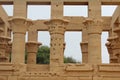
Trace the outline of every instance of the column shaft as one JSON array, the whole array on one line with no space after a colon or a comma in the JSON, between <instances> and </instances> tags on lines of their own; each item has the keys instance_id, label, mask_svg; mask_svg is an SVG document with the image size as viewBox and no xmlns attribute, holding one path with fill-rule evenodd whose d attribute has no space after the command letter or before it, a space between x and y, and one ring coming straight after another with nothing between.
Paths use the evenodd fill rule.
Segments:
<instances>
[{"instance_id":1,"label":"column shaft","mask_svg":"<svg viewBox=\"0 0 120 80\"><path fill-rule=\"evenodd\" d=\"M81 45L82 57L82 63L88 63L88 30L86 25L84 28L83 26L82 33L82 41L80 45Z\"/></svg>"},{"instance_id":2,"label":"column shaft","mask_svg":"<svg viewBox=\"0 0 120 80\"><path fill-rule=\"evenodd\" d=\"M26 49L27 47L27 55L28 53L27 58L27 64L36 64L36 56L38 49L38 47L42 44L35 41L28 41L26 47L27 45Z\"/></svg>"},{"instance_id":3,"label":"column shaft","mask_svg":"<svg viewBox=\"0 0 120 80\"><path fill-rule=\"evenodd\" d=\"M101 59L101 36L102 28L100 27L102 23L102 20L98 18L99 19L95 18L88 18L88 20L87 18L85 22L84 22L88 28L88 63L93 64L97 64L102 62Z\"/></svg>"},{"instance_id":4,"label":"column shaft","mask_svg":"<svg viewBox=\"0 0 120 80\"><path fill-rule=\"evenodd\" d=\"M14 63L18 62L16 63L24 63L25 61L25 34L17 33L13 33L13 38L12 51L12 62Z\"/></svg>"},{"instance_id":5,"label":"column shaft","mask_svg":"<svg viewBox=\"0 0 120 80\"><path fill-rule=\"evenodd\" d=\"M50 59L51 60L50 64L54 64L58 65L63 63L64 61L64 55L63 50L64 52L63 48L64 40L63 39L64 35L58 34L52 34L51 37L51 41L50 54L51 54ZM55 60L57 61L54 61Z\"/></svg>"},{"instance_id":6,"label":"column shaft","mask_svg":"<svg viewBox=\"0 0 120 80\"><path fill-rule=\"evenodd\" d=\"M64 58L64 52L63 54L64 48L64 34L66 29L65 25L66 26L68 23L69 22L62 19L52 19L44 23L47 25L48 25L49 29L49 32L51 36L51 40L50 55L50 69L51 71L55 71L58 70L57 67L63 64Z\"/></svg>"},{"instance_id":7,"label":"column shaft","mask_svg":"<svg viewBox=\"0 0 120 80\"><path fill-rule=\"evenodd\" d=\"M88 42L88 62L91 63L101 63L101 34L89 34L89 35L88 39L89 37Z\"/></svg>"},{"instance_id":8,"label":"column shaft","mask_svg":"<svg viewBox=\"0 0 120 80\"><path fill-rule=\"evenodd\" d=\"M82 42L81 45L82 57L82 63L88 63L88 42Z\"/></svg>"},{"instance_id":9,"label":"column shaft","mask_svg":"<svg viewBox=\"0 0 120 80\"><path fill-rule=\"evenodd\" d=\"M12 61L11 59L12 63L18 64L21 63L23 63L25 62L25 36L27 29L28 31L29 26L31 26L33 24L32 21L27 19L23 17L13 17L13 18L9 20L9 22L12 28L13 33L13 37L12 50Z\"/></svg>"},{"instance_id":10,"label":"column shaft","mask_svg":"<svg viewBox=\"0 0 120 80\"><path fill-rule=\"evenodd\" d=\"M32 52L30 53L29 51L27 58L27 64L36 64L36 53Z\"/></svg>"}]
</instances>

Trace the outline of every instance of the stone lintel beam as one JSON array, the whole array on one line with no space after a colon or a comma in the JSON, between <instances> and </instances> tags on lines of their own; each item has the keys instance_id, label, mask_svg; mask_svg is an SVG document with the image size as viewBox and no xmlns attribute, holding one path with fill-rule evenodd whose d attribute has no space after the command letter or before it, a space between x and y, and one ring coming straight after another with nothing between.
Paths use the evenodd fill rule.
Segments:
<instances>
[{"instance_id":1,"label":"stone lintel beam","mask_svg":"<svg viewBox=\"0 0 120 80\"><path fill-rule=\"evenodd\" d=\"M0 29L3 29L3 32L1 33L0 34L5 36L9 36L7 34L8 29L10 29L10 26L8 22L8 18L9 18L7 14L1 4L0 7L0 13L1 11L0 16L0 27L1 25Z\"/></svg>"},{"instance_id":2,"label":"stone lintel beam","mask_svg":"<svg viewBox=\"0 0 120 80\"><path fill-rule=\"evenodd\" d=\"M66 26L66 31L82 31L82 28L86 26L83 24L83 23L85 19L84 17L68 17L66 16L63 18L69 20L69 24L67 25ZM35 21L34 22L33 28L32 26L30 29L30 30L37 29L35 30L42 31L48 31L48 27L43 23L47 20L37 20ZM112 28L110 28L111 17L102 17L102 18L104 22L101 24L103 24L102 27L103 32L104 31L108 31Z\"/></svg>"},{"instance_id":3,"label":"stone lintel beam","mask_svg":"<svg viewBox=\"0 0 120 80\"><path fill-rule=\"evenodd\" d=\"M56 26L59 25L57 26L61 25L59 26L66 24L68 24L69 21L67 20L56 18L49 20L45 22L43 22L47 25L52 25Z\"/></svg>"},{"instance_id":4,"label":"stone lintel beam","mask_svg":"<svg viewBox=\"0 0 120 80\"><path fill-rule=\"evenodd\" d=\"M14 0L0 0L0 3L3 4L13 4Z\"/></svg>"},{"instance_id":5,"label":"stone lintel beam","mask_svg":"<svg viewBox=\"0 0 120 80\"><path fill-rule=\"evenodd\" d=\"M102 4L105 5L120 5L120 1L118 0L111 0L113 1L107 0L101 0Z\"/></svg>"},{"instance_id":6,"label":"stone lintel beam","mask_svg":"<svg viewBox=\"0 0 120 80\"><path fill-rule=\"evenodd\" d=\"M120 6L118 6L115 11L113 15L112 16L111 22L110 25L111 28L114 29L114 25L115 25L118 18L119 18L120 14L119 11L120 13Z\"/></svg>"},{"instance_id":7,"label":"stone lintel beam","mask_svg":"<svg viewBox=\"0 0 120 80\"><path fill-rule=\"evenodd\" d=\"M61 1L65 2L66 5L75 5L79 4L80 6L80 4L87 5L88 4L88 0L63 0ZM37 4L35 5L39 4L46 5L50 4L51 0L27 0L25 1L29 4L35 4L33 5ZM111 0L113 1L107 0L101 0L102 4L105 5L119 5L120 3L120 1L118 0ZM3 4L13 4L14 0L0 0L0 3Z\"/></svg>"},{"instance_id":8,"label":"stone lintel beam","mask_svg":"<svg viewBox=\"0 0 120 80\"><path fill-rule=\"evenodd\" d=\"M8 15L7 14L1 5L0 6L0 13L1 11L0 18L0 23L6 23L7 27L9 27L8 19Z\"/></svg>"}]
</instances>

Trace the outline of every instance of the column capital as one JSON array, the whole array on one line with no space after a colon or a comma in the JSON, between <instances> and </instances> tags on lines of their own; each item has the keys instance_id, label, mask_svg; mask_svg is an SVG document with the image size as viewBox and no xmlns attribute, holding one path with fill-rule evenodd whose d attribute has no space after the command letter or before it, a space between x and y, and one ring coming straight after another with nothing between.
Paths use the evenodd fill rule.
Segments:
<instances>
[{"instance_id":1,"label":"column capital","mask_svg":"<svg viewBox=\"0 0 120 80\"><path fill-rule=\"evenodd\" d=\"M0 44L8 44L8 41L12 40L11 39L11 38L4 36L0 36Z\"/></svg>"},{"instance_id":2,"label":"column capital","mask_svg":"<svg viewBox=\"0 0 120 80\"><path fill-rule=\"evenodd\" d=\"M38 47L43 44L38 42L32 41L30 41L26 43L27 52L34 53L36 53L38 51Z\"/></svg>"},{"instance_id":3,"label":"column capital","mask_svg":"<svg viewBox=\"0 0 120 80\"><path fill-rule=\"evenodd\" d=\"M91 25L96 27L97 26L101 26L103 24L100 24L104 21L100 18L86 18L84 22L82 23L85 25Z\"/></svg>"},{"instance_id":4,"label":"column capital","mask_svg":"<svg viewBox=\"0 0 120 80\"><path fill-rule=\"evenodd\" d=\"M12 48L12 42L8 42L8 43L6 51L8 53L10 53Z\"/></svg>"},{"instance_id":5,"label":"column capital","mask_svg":"<svg viewBox=\"0 0 120 80\"><path fill-rule=\"evenodd\" d=\"M68 23L68 21L63 19L51 19L51 20L44 22L47 26L48 24L48 27L50 34L64 34L64 33L66 29L66 27L65 27Z\"/></svg>"},{"instance_id":6,"label":"column capital","mask_svg":"<svg viewBox=\"0 0 120 80\"><path fill-rule=\"evenodd\" d=\"M102 24L103 20L99 18L86 18L84 22L83 23L88 29L88 34L95 34L93 33L97 34L95 33L101 33L102 31Z\"/></svg>"},{"instance_id":7,"label":"column capital","mask_svg":"<svg viewBox=\"0 0 120 80\"><path fill-rule=\"evenodd\" d=\"M108 38L107 41L111 42L118 39L118 36L112 36Z\"/></svg>"},{"instance_id":8,"label":"column capital","mask_svg":"<svg viewBox=\"0 0 120 80\"><path fill-rule=\"evenodd\" d=\"M29 29L27 28L33 24L32 20L24 18L25 17L14 17L10 19L9 20L10 26L12 27L13 33L27 33L25 32Z\"/></svg>"},{"instance_id":9,"label":"column capital","mask_svg":"<svg viewBox=\"0 0 120 80\"><path fill-rule=\"evenodd\" d=\"M111 44L112 43L108 42L105 44L107 48L109 54L113 54L113 50L112 49Z\"/></svg>"},{"instance_id":10,"label":"column capital","mask_svg":"<svg viewBox=\"0 0 120 80\"><path fill-rule=\"evenodd\" d=\"M113 49L117 49L120 48L120 40L118 36L113 36L115 37L110 37L107 39L110 43L110 47Z\"/></svg>"},{"instance_id":11,"label":"column capital","mask_svg":"<svg viewBox=\"0 0 120 80\"><path fill-rule=\"evenodd\" d=\"M120 38L120 27L116 27L118 28L114 28L113 31L114 32L118 35L116 36L119 36Z\"/></svg>"}]
</instances>

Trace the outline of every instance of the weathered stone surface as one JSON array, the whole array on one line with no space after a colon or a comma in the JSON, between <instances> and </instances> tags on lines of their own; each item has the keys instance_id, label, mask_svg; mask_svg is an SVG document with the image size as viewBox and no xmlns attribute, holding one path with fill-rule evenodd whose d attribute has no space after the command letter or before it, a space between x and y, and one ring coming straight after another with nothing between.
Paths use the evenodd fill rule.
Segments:
<instances>
[{"instance_id":1,"label":"weathered stone surface","mask_svg":"<svg viewBox=\"0 0 120 80\"><path fill-rule=\"evenodd\" d=\"M120 1L118 0L0 0L0 5L7 4L12 4L14 5L14 9L13 11L14 15L9 17L1 6L0 7L0 80L120 80L120 63L120 49L120 6L118 6L114 13L112 17L101 16L101 5L120 5ZM64 35L66 31L82 31L82 41L80 44L80 46L82 50L82 62L81 64L75 63L77 64L64 64L64 51L66 47L66 43L64 40ZM49 31L51 39L50 46L50 64L45 65L41 64L36 64L36 55L38 48L38 47L43 44L37 41L38 35L38 31ZM27 19L27 5L30 5L28 4L41 5L51 5L51 19L49 20L35 20L35 21ZM64 5L88 5L88 17L76 16L63 16L64 9ZM109 36L108 41L106 44L110 58L110 64L102 64L101 53L101 34L104 30L109 32ZM25 64L25 47L27 50L28 56L27 60L27 64ZM27 30L28 32L28 42L25 42L25 37ZM11 37L11 32L13 32L13 41L9 41L12 40L8 37ZM9 58L11 52L11 58L10 57Z\"/></svg>"}]
</instances>

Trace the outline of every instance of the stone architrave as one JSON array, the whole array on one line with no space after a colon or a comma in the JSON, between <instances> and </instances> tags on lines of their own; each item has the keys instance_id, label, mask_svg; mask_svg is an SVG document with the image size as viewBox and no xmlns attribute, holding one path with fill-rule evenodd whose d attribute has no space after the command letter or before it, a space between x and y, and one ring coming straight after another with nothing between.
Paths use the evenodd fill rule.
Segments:
<instances>
[{"instance_id":1,"label":"stone architrave","mask_svg":"<svg viewBox=\"0 0 120 80\"><path fill-rule=\"evenodd\" d=\"M31 25L33 24L31 20L21 17L14 17L10 19L9 22L12 28L13 32L13 37L12 52L12 60L11 58L12 63L19 64L20 63L24 63L25 61L25 38L26 32Z\"/></svg>"}]
</instances>

